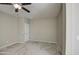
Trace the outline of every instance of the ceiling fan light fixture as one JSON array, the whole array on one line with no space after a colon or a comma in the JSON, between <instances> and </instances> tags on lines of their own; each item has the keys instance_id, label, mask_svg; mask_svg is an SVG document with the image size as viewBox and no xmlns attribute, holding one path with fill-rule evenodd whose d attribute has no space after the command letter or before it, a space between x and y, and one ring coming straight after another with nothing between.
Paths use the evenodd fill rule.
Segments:
<instances>
[{"instance_id":1,"label":"ceiling fan light fixture","mask_svg":"<svg viewBox=\"0 0 79 59\"><path fill-rule=\"evenodd\" d=\"M18 9L16 8L21 9L21 6L17 4L13 4L13 5L16 9Z\"/></svg>"}]
</instances>

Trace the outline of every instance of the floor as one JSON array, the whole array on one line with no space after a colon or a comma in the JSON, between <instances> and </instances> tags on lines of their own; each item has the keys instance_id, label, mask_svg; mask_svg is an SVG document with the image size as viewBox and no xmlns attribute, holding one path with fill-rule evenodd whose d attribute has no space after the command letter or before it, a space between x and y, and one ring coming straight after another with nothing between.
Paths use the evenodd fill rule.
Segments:
<instances>
[{"instance_id":1,"label":"floor","mask_svg":"<svg viewBox=\"0 0 79 59\"><path fill-rule=\"evenodd\" d=\"M56 44L50 43L41 42L37 42L33 41L35 42L31 41L29 41L25 43L18 43L8 47L1 50L0 51L0 55L56 55Z\"/></svg>"}]
</instances>

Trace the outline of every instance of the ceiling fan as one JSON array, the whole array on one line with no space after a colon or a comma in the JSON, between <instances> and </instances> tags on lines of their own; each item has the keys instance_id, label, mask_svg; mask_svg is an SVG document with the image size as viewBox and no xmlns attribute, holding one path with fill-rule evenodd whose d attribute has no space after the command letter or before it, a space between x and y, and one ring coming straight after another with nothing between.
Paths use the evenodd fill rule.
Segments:
<instances>
[{"instance_id":1,"label":"ceiling fan","mask_svg":"<svg viewBox=\"0 0 79 59\"><path fill-rule=\"evenodd\" d=\"M15 9L15 12L19 12L20 9L22 9L27 12L30 13L30 11L24 7L22 6L25 5L31 5L31 3L0 3L0 4L5 5L13 5Z\"/></svg>"}]
</instances>

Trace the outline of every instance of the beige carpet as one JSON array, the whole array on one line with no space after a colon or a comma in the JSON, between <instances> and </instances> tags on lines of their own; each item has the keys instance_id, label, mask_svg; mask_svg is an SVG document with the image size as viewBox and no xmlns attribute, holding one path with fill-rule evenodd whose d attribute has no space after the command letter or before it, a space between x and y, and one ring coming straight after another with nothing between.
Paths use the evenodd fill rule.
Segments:
<instances>
[{"instance_id":1,"label":"beige carpet","mask_svg":"<svg viewBox=\"0 0 79 59\"><path fill-rule=\"evenodd\" d=\"M29 41L30 42L22 43L18 43L8 47L1 50L0 51L0 55L56 55L56 45L52 43L39 42L35 42Z\"/></svg>"}]
</instances>

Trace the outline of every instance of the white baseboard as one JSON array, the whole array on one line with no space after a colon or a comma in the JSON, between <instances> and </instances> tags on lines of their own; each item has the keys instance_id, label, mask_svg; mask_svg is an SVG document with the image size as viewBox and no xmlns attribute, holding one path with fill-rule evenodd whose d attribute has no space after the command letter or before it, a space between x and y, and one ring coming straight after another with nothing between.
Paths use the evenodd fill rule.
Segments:
<instances>
[{"instance_id":1,"label":"white baseboard","mask_svg":"<svg viewBox=\"0 0 79 59\"><path fill-rule=\"evenodd\" d=\"M12 42L14 43L7 44L1 47L0 46L0 50L7 47L17 43L18 42Z\"/></svg>"},{"instance_id":2,"label":"white baseboard","mask_svg":"<svg viewBox=\"0 0 79 59\"><path fill-rule=\"evenodd\" d=\"M52 43L56 44L56 42L52 42L44 41L33 40L29 40L29 41L33 41L40 42Z\"/></svg>"},{"instance_id":3,"label":"white baseboard","mask_svg":"<svg viewBox=\"0 0 79 59\"><path fill-rule=\"evenodd\" d=\"M29 41L29 40L25 41L21 41L16 43L25 43Z\"/></svg>"}]
</instances>

